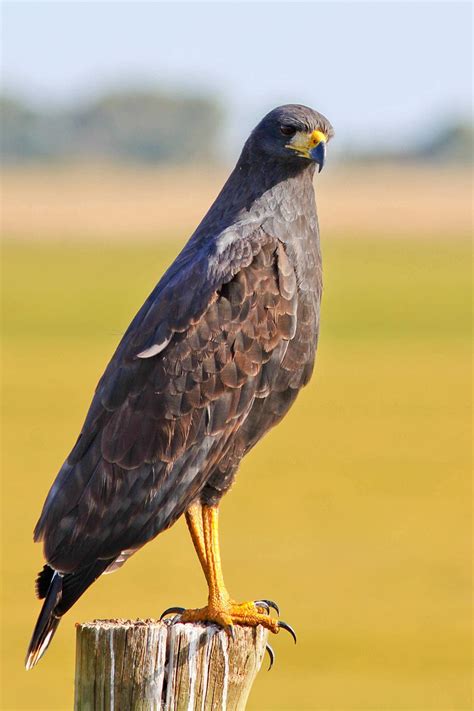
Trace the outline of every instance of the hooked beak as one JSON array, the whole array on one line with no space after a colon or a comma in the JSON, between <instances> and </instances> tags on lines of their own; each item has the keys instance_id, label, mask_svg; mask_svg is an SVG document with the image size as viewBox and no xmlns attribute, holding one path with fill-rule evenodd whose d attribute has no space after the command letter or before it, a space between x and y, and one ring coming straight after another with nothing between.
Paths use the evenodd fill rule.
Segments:
<instances>
[{"instance_id":1,"label":"hooked beak","mask_svg":"<svg viewBox=\"0 0 474 711\"><path fill-rule=\"evenodd\" d=\"M319 166L319 173L325 164L327 136L321 131L315 130L309 133L301 131L296 133L290 142L286 147L294 151L299 155L303 157L315 161Z\"/></svg>"},{"instance_id":2,"label":"hooked beak","mask_svg":"<svg viewBox=\"0 0 474 711\"><path fill-rule=\"evenodd\" d=\"M310 155L313 161L315 161L319 167L318 172L319 174L324 166L326 156L326 140L321 140L314 148L310 150Z\"/></svg>"}]
</instances>

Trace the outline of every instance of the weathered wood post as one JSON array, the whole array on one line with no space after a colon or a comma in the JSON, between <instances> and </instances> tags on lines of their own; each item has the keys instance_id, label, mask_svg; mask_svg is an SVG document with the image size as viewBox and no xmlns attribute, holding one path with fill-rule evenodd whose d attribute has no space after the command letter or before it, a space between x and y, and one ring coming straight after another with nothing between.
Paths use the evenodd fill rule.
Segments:
<instances>
[{"instance_id":1,"label":"weathered wood post","mask_svg":"<svg viewBox=\"0 0 474 711\"><path fill-rule=\"evenodd\" d=\"M239 711L244 709L253 683L265 653L267 632L263 627L249 628L235 626L233 639L223 630L215 625L170 623L170 621L138 620L98 620L77 625L75 696L75 711Z\"/></svg>"}]
</instances>

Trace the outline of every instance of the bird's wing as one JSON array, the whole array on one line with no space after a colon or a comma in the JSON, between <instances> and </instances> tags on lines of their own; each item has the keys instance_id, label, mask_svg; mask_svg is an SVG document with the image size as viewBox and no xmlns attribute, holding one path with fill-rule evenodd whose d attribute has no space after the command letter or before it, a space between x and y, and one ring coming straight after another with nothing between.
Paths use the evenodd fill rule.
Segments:
<instances>
[{"instance_id":1,"label":"bird's wing","mask_svg":"<svg viewBox=\"0 0 474 711\"><path fill-rule=\"evenodd\" d=\"M261 231L252 238L229 245L214 260L215 252L201 260L187 260L179 269L173 268L163 287L158 286L130 326L98 386L79 439L54 482L35 531L35 539L44 539L46 558L55 569L65 572L77 571L99 559L113 559L128 554L174 522L197 497L211 471L225 454L233 436L248 415L255 399L268 390L268 372L275 372L276 361L281 362L296 327L296 277L281 243Z\"/></svg>"},{"instance_id":2,"label":"bird's wing","mask_svg":"<svg viewBox=\"0 0 474 711\"><path fill-rule=\"evenodd\" d=\"M315 292L304 294L299 292L296 316L297 332L295 338L286 341L282 340L267 363L263 364L259 379L259 388L247 416L233 436L229 445L218 463L207 484L210 494L210 500L218 500L230 485L242 457L273 427L285 416L302 388L308 383L313 370L319 324L319 307L321 295L321 282L317 281Z\"/></svg>"}]
</instances>

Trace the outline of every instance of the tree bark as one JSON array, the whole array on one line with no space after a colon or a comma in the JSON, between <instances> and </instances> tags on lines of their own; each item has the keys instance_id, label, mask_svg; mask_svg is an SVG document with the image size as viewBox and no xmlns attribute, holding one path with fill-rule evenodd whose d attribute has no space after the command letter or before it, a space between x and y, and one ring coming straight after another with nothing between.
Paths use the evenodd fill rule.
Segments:
<instances>
[{"instance_id":1,"label":"tree bark","mask_svg":"<svg viewBox=\"0 0 474 711\"><path fill-rule=\"evenodd\" d=\"M223 629L211 624L186 624L145 620L97 620L92 622L77 625L75 697L75 711L241 711L245 708L249 694L265 653L267 632L263 627L253 628L234 626L234 640Z\"/></svg>"}]
</instances>

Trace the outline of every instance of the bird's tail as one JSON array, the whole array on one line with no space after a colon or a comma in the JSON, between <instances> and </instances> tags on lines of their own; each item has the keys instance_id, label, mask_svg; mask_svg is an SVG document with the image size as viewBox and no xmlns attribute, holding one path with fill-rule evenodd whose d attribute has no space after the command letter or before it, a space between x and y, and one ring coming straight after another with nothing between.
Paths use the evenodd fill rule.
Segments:
<instances>
[{"instance_id":1,"label":"bird's tail","mask_svg":"<svg viewBox=\"0 0 474 711\"><path fill-rule=\"evenodd\" d=\"M37 581L37 590L40 597L45 597L45 601L42 608L39 616L29 645L25 663L26 669L28 670L35 666L48 647L61 619L61 615L57 614L57 606L60 601L62 596L63 578L58 572L52 570L49 566L45 566ZM45 594L41 594L41 586L44 582L45 574L50 578L49 585Z\"/></svg>"},{"instance_id":2,"label":"bird's tail","mask_svg":"<svg viewBox=\"0 0 474 711\"><path fill-rule=\"evenodd\" d=\"M36 592L38 597L45 600L32 636L25 661L26 669L31 669L40 659L48 647L62 617L73 605L90 585L103 573L110 567L115 559L99 559L74 573L61 574L46 564L36 579Z\"/></svg>"}]
</instances>

